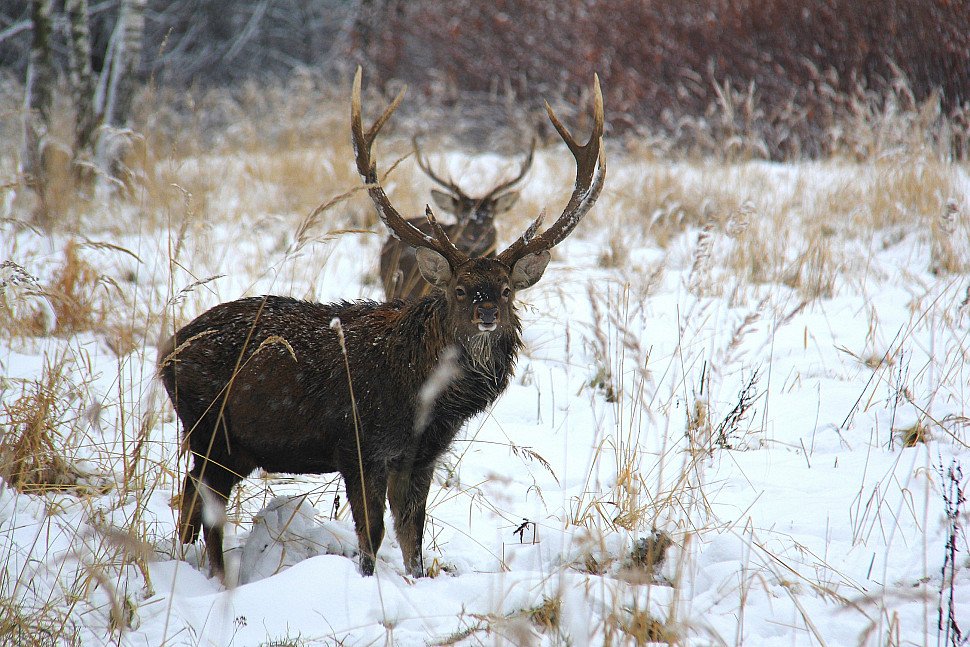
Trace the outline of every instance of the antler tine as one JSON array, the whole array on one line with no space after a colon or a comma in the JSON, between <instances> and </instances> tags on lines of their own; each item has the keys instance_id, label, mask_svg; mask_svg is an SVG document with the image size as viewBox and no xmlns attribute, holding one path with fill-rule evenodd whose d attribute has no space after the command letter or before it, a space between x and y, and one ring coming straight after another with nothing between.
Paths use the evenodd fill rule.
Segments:
<instances>
[{"instance_id":1,"label":"antler tine","mask_svg":"<svg viewBox=\"0 0 970 647\"><path fill-rule=\"evenodd\" d=\"M453 193L456 197L463 198L468 198L458 185L451 180L446 180L433 171L427 161L422 155L417 137L413 137L412 140L416 161L419 167L429 178L442 187Z\"/></svg>"},{"instance_id":2,"label":"antler tine","mask_svg":"<svg viewBox=\"0 0 970 647\"><path fill-rule=\"evenodd\" d=\"M538 219L526 233L498 256L499 260L510 267L519 259L531 253L537 253L550 249L568 236L592 207L601 192L606 176L605 154L602 148L602 139L604 127L604 108L598 75L594 75L593 89L594 101L594 127L589 139L583 146L575 140L547 103L546 107L550 120L576 160L577 169L574 189L569 201L557 221L538 236L530 236L538 227Z\"/></svg>"},{"instance_id":3,"label":"antler tine","mask_svg":"<svg viewBox=\"0 0 970 647\"><path fill-rule=\"evenodd\" d=\"M427 213L435 238L429 236L403 218L390 202L379 180L376 167L376 161L372 156L372 146L376 136L403 99L406 88L401 91L384 112L365 133L363 129L361 111L361 90L362 70L359 66L354 77L351 106L351 123L352 137L358 171L367 185L368 192L382 220L394 236L413 247L427 247L441 254L455 267L468 258L449 239L435 219L428 206Z\"/></svg>"},{"instance_id":4,"label":"antler tine","mask_svg":"<svg viewBox=\"0 0 970 647\"><path fill-rule=\"evenodd\" d=\"M437 220L432 211L430 205L426 205L426 210L425 215L437 239L446 244L447 247L453 248L458 252L457 247L452 242L444 229ZM467 255L463 257L467 260Z\"/></svg>"},{"instance_id":5,"label":"antler tine","mask_svg":"<svg viewBox=\"0 0 970 647\"><path fill-rule=\"evenodd\" d=\"M534 159L534 155L537 145L537 140L534 136L531 141L530 149L528 154L521 164L519 172L515 177L496 186L482 200L491 198L509 189L523 179L530 169Z\"/></svg>"},{"instance_id":6,"label":"antler tine","mask_svg":"<svg viewBox=\"0 0 970 647\"><path fill-rule=\"evenodd\" d=\"M402 101L407 89L405 85L380 117L371 126L365 134L363 130L361 114L361 93L362 69L359 65L354 78L352 96L352 135L358 171L366 180L372 172L376 174L376 163L372 158L372 145L378 133Z\"/></svg>"}]
</instances>

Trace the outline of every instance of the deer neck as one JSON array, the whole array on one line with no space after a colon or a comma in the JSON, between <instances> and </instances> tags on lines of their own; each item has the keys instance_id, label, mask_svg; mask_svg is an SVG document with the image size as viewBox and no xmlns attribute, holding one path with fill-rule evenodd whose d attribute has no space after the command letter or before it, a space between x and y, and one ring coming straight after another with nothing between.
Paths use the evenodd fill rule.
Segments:
<instances>
[{"instance_id":1,"label":"deer neck","mask_svg":"<svg viewBox=\"0 0 970 647\"><path fill-rule=\"evenodd\" d=\"M464 373L478 373L493 381L506 382L513 368L516 356L521 346L521 324L513 309L511 313L512 320L499 330L489 333L463 334L450 320L446 298L442 293L437 291L406 305L401 324L412 332L417 331L420 342L412 345L411 362L416 366L428 366L433 370L444 357L453 356Z\"/></svg>"}]
</instances>

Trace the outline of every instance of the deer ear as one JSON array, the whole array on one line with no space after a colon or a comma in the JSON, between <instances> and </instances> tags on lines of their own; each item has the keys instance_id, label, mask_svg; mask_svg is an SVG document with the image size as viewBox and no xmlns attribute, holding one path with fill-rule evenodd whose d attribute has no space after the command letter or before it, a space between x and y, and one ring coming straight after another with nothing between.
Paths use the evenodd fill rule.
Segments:
<instances>
[{"instance_id":1,"label":"deer ear","mask_svg":"<svg viewBox=\"0 0 970 647\"><path fill-rule=\"evenodd\" d=\"M458 199L454 195L434 189L432 189L431 194L433 202L442 210L453 215L458 213L461 205Z\"/></svg>"},{"instance_id":2,"label":"deer ear","mask_svg":"<svg viewBox=\"0 0 970 647\"><path fill-rule=\"evenodd\" d=\"M497 214L503 213L509 211L517 201L520 196L519 191L509 191L497 197L494 202L494 213Z\"/></svg>"},{"instance_id":3,"label":"deer ear","mask_svg":"<svg viewBox=\"0 0 970 647\"><path fill-rule=\"evenodd\" d=\"M452 277L452 270L446 258L437 252L428 248L420 247L415 250L416 258L419 270L424 279L433 285L442 288L448 284Z\"/></svg>"},{"instance_id":4,"label":"deer ear","mask_svg":"<svg viewBox=\"0 0 970 647\"><path fill-rule=\"evenodd\" d=\"M530 254L516 261L512 269L510 279L513 289L518 290L530 287L536 283L541 277L551 257L550 252L547 250L534 254Z\"/></svg>"}]
</instances>

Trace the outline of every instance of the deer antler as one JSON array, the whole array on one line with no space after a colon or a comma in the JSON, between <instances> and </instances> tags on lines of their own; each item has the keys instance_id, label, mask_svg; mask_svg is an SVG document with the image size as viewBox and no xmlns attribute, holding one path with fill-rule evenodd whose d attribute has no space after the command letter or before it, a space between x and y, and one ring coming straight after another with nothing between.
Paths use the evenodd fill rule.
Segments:
<instances>
[{"instance_id":1,"label":"deer antler","mask_svg":"<svg viewBox=\"0 0 970 647\"><path fill-rule=\"evenodd\" d=\"M522 180L528 172L532 165L537 144L537 139L533 137L528 155L522 163L518 174L513 178L498 185L491 190L482 200L487 200L509 189Z\"/></svg>"},{"instance_id":2,"label":"deer antler","mask_svg":"<svg viewBox=\"0 0 970 647\"><path fill-rule=\"evenodd\" d=\"M468 197L454 181L449 179L447 180L435 173L422 155L417 137L412 137L412 144L416 162L421 170L432 180L443 188L447 190L457 197L467 199Z\"/></svg>"},{"instance_id":3,"label":"deer antler","mask_svg":"<svg viewBox=\"0 0 970 647\"><path fill-rule=\"evenodd\" d=\"M456 197L468 200L472 199L452 180L447 180L438 175L430 166L427 161L422 155L418 139L414 137L412 141L416 161L420 169L431 179L443 188L449 191ZM503 182L494 187L485 195L477 200L484 202L489 200L509 189L522 180L530 169L534 159L534 155L537 144L537 140L533 137L528 154L521 165L518 174L511 179Z\"/></svg>"},{"instance_id":4,"label":"deer antler","mask_svg":"<svg viewBox=\"0 0 970 647\"><path fill-rule=\"evenodd\" d=\"M406 88L401 91L382 114L365 133L363 129L361 115L361 89L362 69L358 67L354 78L352 95L351 118L352 139L358 171L366 183L369 194L382 220L395 236L412 247L426 247L444 256L452 267L457 267L468 260L468 256L459 250L450 240L433 215L430 206L426 207L426 214L435 237L427 236L416 227L406 221L392 205L383 188L378 177L375 160L372 155L372 145L378 133L402 101Z\"/></svg>"},{"instance_id":5,"label":"deer antler","mask_svg":"<svg viewBox=\"0 0 970 647\"><path fill-rule=\"evenodd\" d=\"M604 126L603 100L598 77L594 75L593 89L594 101L594 127L587 144L579 145L546 102L546 107L549 118L576 160L577 169L573 193L563 212L554 224L540 234L536 235L542 220L541 214L520 238L497 256L498 260L510 267L518 260L530 254L536 254L550 249L568 236L591 208L601 192L606 176L605 154L602 149L602 138Z\"/></svg>"}]
</instances>

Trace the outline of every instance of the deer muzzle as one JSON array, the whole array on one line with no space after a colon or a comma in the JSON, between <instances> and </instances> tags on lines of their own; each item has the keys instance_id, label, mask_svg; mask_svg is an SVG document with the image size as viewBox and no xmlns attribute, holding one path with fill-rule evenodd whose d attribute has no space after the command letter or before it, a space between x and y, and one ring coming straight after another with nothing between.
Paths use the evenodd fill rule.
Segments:
<instances>
[{"instance_id":1,"label":"deer muzzle","mask_svg":"<svg viewBox=\"0 0 970 647\"><path fill-rule=\"evenodd\" d=\"M495 330L497 326L498 316L498 308L494 303L488 302L476 304L474 311L475 317L472 323L477 323L480 331L487 332Z\"/></svg>"}]
</instances>

